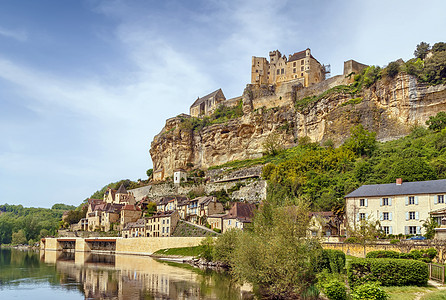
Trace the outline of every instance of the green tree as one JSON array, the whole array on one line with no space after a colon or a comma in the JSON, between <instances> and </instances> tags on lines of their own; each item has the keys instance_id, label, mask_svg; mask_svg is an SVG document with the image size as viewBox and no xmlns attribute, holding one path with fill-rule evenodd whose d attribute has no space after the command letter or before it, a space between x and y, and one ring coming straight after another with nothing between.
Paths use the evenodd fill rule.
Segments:
<instances>
[{"instance_id":1,"label":"green tree","mask_svg":"<svg viewBox=\"0 0 446 300\"><path fill-rule=\"evenodd\" d=\"M277 155L282 149L282 147L279 134L273 132L268 135L268 136L262 144L263 150L265 154L273 156Z\"/></svg>"},{"instance_id":2,"label":"green tree","mask_svg":"<svg viewBox=\"0 0 446 300\"><path fill-rule=\"evenodd\" d=\"M400 69L400 63L397 61L393 61L395 62L390 62L386 68L385 69L385 73L388 77L393 78L399 73Z\"/></svg>"},{"instance_id":3,"label":"green tree","mask_svg":"<svg viewBox=\"0 0 446 300\"><path fill-rule=\"evenodd\" d=\"M432 52L437 52L446 51L446 43L444 42L439 42L435 43L432 47Z\"/></svg>"},{"instance_id":4,"label":"green tree","mask_svg":"<svg viewBox=\"0 0 446 300\"><path fill-rule=\"evenodd\" d=\"M245 281L260 286L265 296L278 299L294 298L315 282L315 267L321 254L322 250L317 240L306 237L309 221L308 206L299 200L294 206L278 207L273 203L265 201L260 211L255 218L252 231L244 231L235 248L231 265L234 276L241 281ZM297 201L291 201L290 204Z\"/></svg>"},{"instance_id":5,"label":"green tree","mask_svg":"<svg viewBox=\"0 0 446 300\"><path fill-rule=\"evenodd\" d=\"M27 240L24 232L21 228L18 232L14 232L12 235L12 244L16 245L23 244L27 244Z\"/></svg>"},{"instance_id":6,"label":"green tree","mask_svg":"<svg viewBox=\"0 0 446 300\"><path fill-rule=\"evenodd\" d=\"M348 149L349 149L358 155L363 155L370 156L376 148L376 132L370 132L365 129L361 123L351 129L351 138L347 139L343 146Z\"/></svg>"},{"instance_id":7,"label":"green tree","mask_svg":"<svg viewBox=\"0 0 446 300\"><path fill-rule=\"evenodd\" d=\"M415 51L414 50L414 55L416 58L425 59L426 56L430 50L430 46L429 44L425 42L421 42L421 43L417 45Z\"/></svg>"},{"instance_id":8,"label":"green tree","mask_svg":"<svg viewBox=\"0 0 446 300\"><path fill-rule=\"evenodd\" d=\"M446 112L442 111L440 112L438 112L436 116L431 116L430 115L429 120L426 121L426 124L430 130L436 131L440 131L446 127Z\"/></svg>"},{"instance_id":9,"label":"green tree","mask_svg":"<svg viewBox=\"0 0 446 300\"><path fill-rule=\"evenodd\" d=\"M150 179L152 177L153 173L153 169L148 169L146 172L148 178Z\"/></svg>"}]
</instances>

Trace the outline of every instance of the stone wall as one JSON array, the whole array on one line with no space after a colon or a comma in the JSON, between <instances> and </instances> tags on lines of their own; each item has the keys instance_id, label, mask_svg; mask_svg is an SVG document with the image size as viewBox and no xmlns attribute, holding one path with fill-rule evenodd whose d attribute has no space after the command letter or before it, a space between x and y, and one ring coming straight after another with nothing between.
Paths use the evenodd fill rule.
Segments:
<instances>
[{"instance_id":1,"label":"stone wall","mask_svg":"<svg viewBox=\"0 0 446 300\"><path fill-rule=\"evenodd\" d=\"M258 202L266 198L266 181L260 179L248 178L248 179L220 182L201 184L197 184L187 183L179 185L175 185L172 183L161 183L152 185L150 189L143 189L148 192L142 197L146 196L153 199L169 195L186 195L192 191L208 194L222 190L226 191L234 187L239 183L243 185L238 191L234 191L231 198L235 200L244 200L250 202ZM139 191L139 195L143 195L143 191Z\"/></svg>"},{"instance_id":2,"label":"stone wall","mask_svg":"<svg viewBox=\"0 0 446 300\"><path fill-rule=\"evenodd\" d=\"M116 241L116 253L137 254L151 254L161 249L172 248L185 247L189 247L198 246L205 237L142 237L137 238L118 238Z\"/></svg>"},{"instance_id":3,"label":"stone wall","mask_svg":"<svg viewBox=\"0 0 446 300\"><path fill-rule=\"evenodd\" d=\"M116 253L129 254L143 254L148 255L153 253L160 249L198 246L205 237L141 237L137 238L106 238L105 240L116 239ZM50 251L55 251L62 250L58 242L58 238L46 238L44 243L45 247L43 250ZM87 252L92 251L85 239L80 238L76 238L75 252ZM97 241L101 241L100 237Z\"/></svg>"},{"instance_id":4,"label":"stone wall","mask_svg":"<svg viewBox=\"0 0 446 300\"><path fill-rule=\"evenodd\" d=\"M427 249L433 247L425 243L413 242L412 241L407 243L403 242L398 244L380 243L368 245L364 246L360 244L355 244L333 243L322 243L322 247L325 249L341 250L347 255L364 258L368 252L374 251L387 250L399 252L409 252L413 249Z\"/></svg>"}]
</instances>

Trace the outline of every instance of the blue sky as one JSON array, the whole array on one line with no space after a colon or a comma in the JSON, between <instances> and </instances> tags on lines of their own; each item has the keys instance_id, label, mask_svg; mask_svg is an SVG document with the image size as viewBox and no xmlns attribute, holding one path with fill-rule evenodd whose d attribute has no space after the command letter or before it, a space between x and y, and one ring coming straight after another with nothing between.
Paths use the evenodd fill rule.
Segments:
<instances>
[{"instance_id":1,"label":"blue sky","mask_svg":"<svg viewBox=\"0 0 446 300\"><path fill-rule=\"evenodd\" d=\"M240 0L236 1L196 0L189 1L113 0L38 0L0 1L0 194L0 203L19 204L26 206L50 207L55 203L78 204L106 184L123 179L146 179L145 171L152 166L149 154L150 142L162 128L167 118L186 112L197 97L222 88L227 98L239 96L250 79L251 56L267 56L269 51L277 49L286 55L308 48L320 62L331 65L333 75L341 74L344 61L351 59L364 63L382 66L399 58L410 59L417 44L422 41L433 43L446 40L446 3L442 1L428 1L429 5L416 1L322 1Z\"/></svg>"}]
</instances>

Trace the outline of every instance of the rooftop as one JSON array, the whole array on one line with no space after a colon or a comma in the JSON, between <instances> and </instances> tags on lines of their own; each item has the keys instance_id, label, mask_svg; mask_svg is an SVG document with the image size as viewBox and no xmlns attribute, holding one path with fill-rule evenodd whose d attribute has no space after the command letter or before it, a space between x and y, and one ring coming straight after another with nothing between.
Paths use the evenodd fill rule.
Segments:
<instances>
[{"instance_id":1,"label":"rooftop","mask_svg":"<svg viewBox=\"0 0 446 300\"><path fill-rule=\"evenodd\" d=\"M383 184L368 185L364 185L349 194L344 197L349 198L381 196L411 195L420 194L435 194L446 193L446 179L441 180L420 181L414 182L404 182L400 185L395 183Z\"/></svg>"}]
</instances>

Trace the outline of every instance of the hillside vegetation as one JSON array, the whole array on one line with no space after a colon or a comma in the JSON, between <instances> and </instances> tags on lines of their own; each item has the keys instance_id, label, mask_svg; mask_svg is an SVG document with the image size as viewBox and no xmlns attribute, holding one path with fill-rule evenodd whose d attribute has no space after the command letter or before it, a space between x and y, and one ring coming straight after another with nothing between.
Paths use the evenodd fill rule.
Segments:
<instances>
[{"instance_id":1,"label":"hillside vegetation","mask_svg":"<svg viewBox=\"0 0 446 300\"><path fill-rule=\"evenodd\" d=\"M41 208L27 208L20 205L11 205L5 204L0 206L0 244L32 244L38 241L43 237L56 234L63 212L75 208L74 206L62 204L55 204L51 209Z\"/></svg>"}]
</instances>

